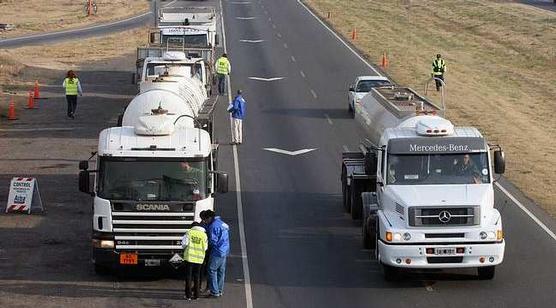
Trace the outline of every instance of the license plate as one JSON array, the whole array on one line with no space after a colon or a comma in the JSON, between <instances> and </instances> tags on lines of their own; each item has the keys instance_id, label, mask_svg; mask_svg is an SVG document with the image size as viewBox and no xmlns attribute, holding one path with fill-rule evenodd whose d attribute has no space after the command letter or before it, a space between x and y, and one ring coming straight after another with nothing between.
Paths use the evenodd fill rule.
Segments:
<instances>
[{"instance_id":1,"label":"license plate","mask_svg":"<svg viewBox=\"0 0 556 308\"><path fill-rule=\"evenodd\" d=\"M161 264L161 260L159 259L146 259L145 262L145 266L160 266Z\"/></svg>"},{"instance_id":2,"label":"license plate","mask_svg":"<svg viewBox=\"0 0 556 308\"><path fill-rule=\"evenodd\" d=\"M456 248L435 248L435 255L443 256L446 255L455 255L456 253Z\"/></svg>"},{"instance_id":3,"label":"license plate","mask_svg":"<svg viewBox=\"0 0 556 308\"><path fill-rule=\"evenodd\" d=\"M139 264L138 263L138 257L137 253L121 253L120 256L120 264L135 265Z\"/></svg>"}]
</instances>

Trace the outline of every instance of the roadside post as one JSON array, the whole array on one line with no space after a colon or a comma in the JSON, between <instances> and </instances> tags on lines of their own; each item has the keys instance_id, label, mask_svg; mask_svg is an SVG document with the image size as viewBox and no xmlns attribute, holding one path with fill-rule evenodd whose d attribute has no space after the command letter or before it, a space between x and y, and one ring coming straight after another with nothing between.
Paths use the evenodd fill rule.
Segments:
<instances>
[{"instance_id":1,"label":"roadside post","mask_svg":"<svg viewBox=\"0 0 556 308\"><path fill-rule=\"evenodd\" d=\"M8 200L5 213L22 213L26 212L31 215L31 211L37 209L44 213L44 208L40 194L36 178L15 177L11 180L10 184Z\"/></svg>"}]
</instances>

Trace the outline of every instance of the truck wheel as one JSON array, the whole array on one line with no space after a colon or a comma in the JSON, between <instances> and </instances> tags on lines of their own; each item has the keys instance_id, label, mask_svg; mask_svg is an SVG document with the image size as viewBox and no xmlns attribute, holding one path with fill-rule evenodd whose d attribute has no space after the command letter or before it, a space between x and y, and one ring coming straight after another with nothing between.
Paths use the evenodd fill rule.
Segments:
<instances>
[{"instance_id":1,"label":"truck wheel","mask_svg":"<svg viewBox=\"0 0 556 308\"><path fill-rule=\"evenodd\" d=\"M350 186L347 185L347 173L346 168L344 165L342 168L342 177L341 175L342 186L343 204L345 211L349 213L350 211L351 205L351 201L350 194L351 196L350 190Z\"/></svg>"},{"instance_id":2,"label":"truck wheel","mask_svg":"<svg viewBox=\"0 0 556 308\"><path fill-rule=\"evenodd\" d=\"M361 219L362 215L362 205L361 192L358 186L359 186L356 182L352 182L352 186L350 190L350 196L351 216L353 220L356 220Z\"/></svg>"},{"instance_id":3,"label":"truck wheel","mask_svg":"<svg viewBox=\"0 0 556 308\"><path fill-rule=\"evenodd\" d=\"M494 278L495 274L495 266L488 266L484 267L479 267L477 268L478 272L478 276L480 280L490 280Z\"/></svg>"},{"instance_id":4,"label":"truck wheel","mask_svg":"<svg viewBox=\"0 0 556 308\"><path fill-rule=\"evenodd\" d=\"M381 264L384 277L385 280L388 281L397 281L399 278L399 272L398 268L389 265L383 264Z\"/></svg>"},{"instance_id":5,"label":"truck wheel","mask_svg":"<svg viewBox=\"0 0 556 308\"><path fill-rule=\"evenodd\" d=\"M368 217L364 220L363 227L363 245L365 249L376 250L376 236L375 232L376 228L374 224L374 218L370 217Z\"/></svg>"},{"instance_id":6,"label":"truck wheel","mask_svg":"<svg viewBox=\"0 0 556 308\"><path fill-rule=\"evenodd\" d=\"M94 270L97 275L106 275L110 274L110 269L109 267L97 264L94 264Z\"/></svg>"},{"instance_id":7,"label":"truck wheel","mask_svg":"<svg viewBox=\"0 0 556 308\"><path fill-rule=\"evenodd\" d=\"M348 112L351 118L354 118L355 117L355 113L354 108L351 103L348 103Z\"/></svg>"}]
</instances>

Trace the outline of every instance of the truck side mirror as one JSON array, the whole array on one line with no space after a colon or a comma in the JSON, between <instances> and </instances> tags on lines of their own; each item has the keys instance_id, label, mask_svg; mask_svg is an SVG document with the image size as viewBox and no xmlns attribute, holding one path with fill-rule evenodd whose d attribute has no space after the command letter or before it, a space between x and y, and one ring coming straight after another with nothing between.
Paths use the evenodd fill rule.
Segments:
<instances>
[{"instance_id":1,"label":"truck side mirror","mask_svg":"<svg viewBox=\"0 0 556 308\"><path fill-rule=\"evenodd\" d=\"M93 195L92 194L90 187L90 175L89 171L85 170L79 172L79 191L89 194Z\"/></svg>"},{"instance_id":2,"label":"truck side mirror","mask_svg":"<svg viewBox=\"0 0 556 308\"><path fill-rule=\"evenodd\" d=\"M228 191L228 174L226 173L217 173L217 191L220 193L227 193Z\"/></svg>"},{"instance_id":3,"label":"truck side mirror","mask_svg":"<svg viewBox=\"0 0 556 308\"><path fill-rule=\"evenodd\" d=\"M217 46L219 45L219 38L218 34L215 34L215 44L214 42L215 46Z\"/></svg>"},{"instance_id":4,"label":"truck side mirror","mask_svg":"<svg viewBox=\"0 0 556 308\"><path fill-rule=\"evenodd\" d=\"M155 33L153 32L150 33L150 37L149 41L151 44L155 43Z\"/></svg>"},{"instance_id":5,"label":"truck side mirror","mask_svg":"<svg viewBox=\"0 0 556 308\"><path fill-rule=\"evenodd\" d=\"M350 92L355 92L355 90L353 86L350 86L349 89Z\"/></svg>"},{"instance_id":6,"label":"truck side mirror","mask_svg":"<svg viewBox=\"0 0 556 308\"><path fill-rule=\"evenodd\" d=\"M494 172L497 174L503 174L505 171L505 159L504 152L501 150L497 150L495 151L494 152Z\"/></svg>"},{"instance_id":7,"label":"truck side mirror","mask_svg":"<svg viewBox=\"0 0 556 308\"><path fill-rule=\"evenodd\" d=\"M80 161L79 164L79 169L82 170L87 170L89 168L89 164L87 160L83 160L85 161Z\"/></svg>"}]
</instances>

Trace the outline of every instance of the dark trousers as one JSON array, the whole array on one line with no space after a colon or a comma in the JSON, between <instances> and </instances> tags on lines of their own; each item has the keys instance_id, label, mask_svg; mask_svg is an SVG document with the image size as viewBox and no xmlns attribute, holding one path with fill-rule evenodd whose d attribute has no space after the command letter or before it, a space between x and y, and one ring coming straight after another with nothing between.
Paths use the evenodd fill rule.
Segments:
<instances>
[{"instance_id":1,"label":"dark trousers","mask_svg":"<svg viewBox=\"0 0 556 308\"><path fill-rule=\"evenodd\" d=\"M77 106L77 95L66 95L67 105L67 116L70 117L75 114Z\"/></svg>"},{"instance_id":2,"label":"dark trousers","mask_svg":"<svg viewBox=\"0 0 556 308\"><path fill-rule=\"evenodd\" d=\"M200 280L201 264L197 264L188 262L185 262L185 294L187 298L197 298L199 297L200 289ZM193 297L191 293L192 287L193 289ZM193 281L193 286L192 285L192 279Z\"/></svg>"},{"instance_id":3,"label":"dark trousers","mask_svg":"<svg viewBox=\"0 0 556 308\"><path fill-rule=\"evenodd\" d=\"M436 90L439 91L441 90L439 89L443 86L442 85L441 81L440 81L436 79L435 78ZM435 77L442 80L443 82L444 80L444 79L443 75L436 75L433 77Z\"/></svg>"},{"instance_id":4,"label":"dark trousers","mask_svg":"<svg viewBox=\"0 0 556 308\"><path fill-rule=\"evenodd\" d=\"M227 91L225 91L226 81L226 75L222 74L217 74L218 80L218 88L219 94L223 94Z\"/></svg>"}]
</instances>

